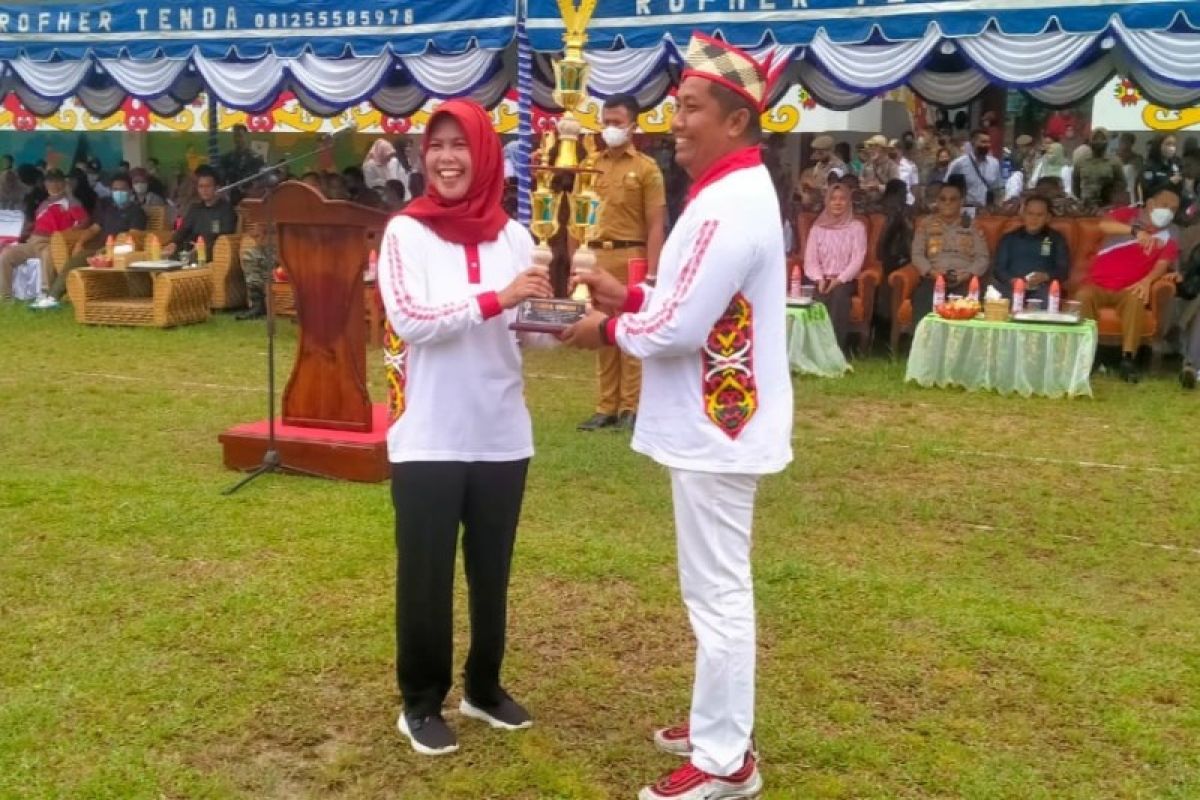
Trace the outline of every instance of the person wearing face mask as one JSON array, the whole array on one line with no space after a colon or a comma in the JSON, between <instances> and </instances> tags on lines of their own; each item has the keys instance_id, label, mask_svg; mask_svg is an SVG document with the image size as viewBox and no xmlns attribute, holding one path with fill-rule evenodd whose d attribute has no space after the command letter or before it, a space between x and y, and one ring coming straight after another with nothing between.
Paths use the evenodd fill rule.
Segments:
<instances>
[{"instance_id":1,"label":"person wearing face mask","mask_svg":"<svg viewBox=\"0 0 1200 800\"><path fill-rule=\"evenodd\" d=\"M836 182L846 175L848 167L834 152L834 141L832 136L822 134L814 138L811 144L812 154L812 165L801 173L798 186L804 210L815 211L820 209L831 181Z\"/></svg>"},{"instance_id":2,"label":"person wearing face mask","mask_svg":"<svg viewBox=\"0 0 1200 800\"><path fill-rule=\"evenodd\" d=\"M1177 139L1173 134L1160 137L1156 137L1150 140L1139 186L1139 195L1142 200L1148 200L1150 189L1164 182L1172 184L1182 195L1183 189L1183 167L1177 151Z\"/></svg>"},{"instance_id":3,"label":"person wearing face mask","mask_svg":"<svg viewBox=\"0 0 1200 800\"><path fill-rule=\"evenodd\" d=\"M599 171L594 186L602 202L596 239L588 244L596 252L598 268L625 283L628 277L628 261L633 258L645 258L647 265L647 279L654 280L665 235L666 199L663 175L654 159L638 151L630 140L639 109L636 99L630 95L612 95L606 100L602 113L604 150L596 159L595 168ZM594 414L576 427L585 432L611 427L630 432L635 424L641 385L641 365L639 360L612 346L597 351L598 396Z\"/></svg>"},{"instance_id":4,"label":"person wearing face mask","mask_svg":"<svg viewBox=\"0 0 1200 800\"><path fill-rule=\"evenodd\" d=\"M87 259L103 249L109 236L115 237L133 230L145 230L147 219L143 208L136 202L131 187L131 178L122 174L112 178L110 197L99 200L90 225L79 239L62 271L55 277L48 294L55 305L65 295L67 279L71 271L87 266Z\"/></svg>"},{"instance_id":5,"label":"person wearing face mask","mask_svg":"<svg viewBox=\"0 0 1200 800\"><path fill-rule=\"evenodd\" d=\"M59 169L51 169L46 171L43 181L46 197L39 204L34 212L32 228L25 242L8 246L0 255L0 299L11 298L12 280L15 268L32 258L40 258L42 267L42 287L48 287L55 281L50 256L50 239L54 233L87 226L89 215L80 203L68 194L65 176Z\"/></svg>"},{"instance_id":6,"label":"person wearing face mask","mask_svg":"<svg viewBox=\"0 0 1200 800\"><path fill-rule=\"evenodd\" d=\"M1106 185L1123 178L1122 164L1114 157L1107 154L1109 139L1108 132L1103 128L1095 128L1089 143L1087 155L1076 162L1073 171L1074 194L1086 208L1095 208L1099 206L1101 189Z\"/></svg>"},{"instance_id":7,"label":"person wearing face mask","mask_svg":"<svg viewBox=\"0 0 1200 800\"><path fill-rule=\"evenodd\" d=\"M947 171L946 179L954 175L962 175L966 183L966 204L978 208L984 208L992 204L993 193L1002 189L1000 161L991 154L991 137L986 130L976 130L971 133L970 149L951 163Z\"/></svg>"},{"instance_id":8,"label":"person wearing face mask","mask_svg":"<svg viewBox=\"0 0 1200 800\"><path fill-rule=\"evenodd\" d=\"M129 174L134 202L142 208L156 207L168 205L165 198L155 191L151 182L152 178L147 168L136 167Z\"/></svg>"},{"instance_id":9,"label":"person wearing face mask","mask_svg":"<svg viewBox=\"0 0 1200 800\"><path fill-rule=\"evenodd\" d=\"M1121 377L1128 382L1137 383L1139 376L1134 360L1143 335L1144 313L1154 282L1169 271L1179 256L1179 249L1173 223L1180 206L1180 191L1173 183L1165 182L1152 189L1143 209L1132 206L1112 211L1100 222L1100 229L1108 237L1092 262L1086 281L1077 294L1085 318L1097 319L1101 308L1115 308L1121 321L1122 345Z\"/></svg>"},{"instance_id":10,"label":"person wearing face mask","mask_svg":"<svg viewBox=\"0 0 1200 800\"><path fill-rule=\"evenodd\" d=\"M950 149L943 147L939 147L936 152L934 161L926 185L939 184L944 183L947 176L950 164L952 159Z\"/></svg>"}]
</instances>

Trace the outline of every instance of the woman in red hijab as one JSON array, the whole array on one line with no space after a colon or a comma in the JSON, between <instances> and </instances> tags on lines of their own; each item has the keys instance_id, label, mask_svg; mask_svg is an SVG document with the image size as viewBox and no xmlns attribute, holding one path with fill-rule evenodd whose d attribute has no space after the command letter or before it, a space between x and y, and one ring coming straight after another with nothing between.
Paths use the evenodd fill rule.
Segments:
<instances>
[{"instance_id":1,"label":"woman in red hijab","mask_svg":"<svg viewBox=\"0 0 1200 800\"><path fill-rule=\"evenodd\" d=\"M516 337L507 327L514 308L526 299L553 296L547 271L531 267L531 235L502 211L503 161L500 142L485 111L474 103L455 99L440 106L431 118L422 144L427 190L389 223L380 251L379 282L389 324L386 359L391 419L388 441L397 542L397 675L403 706L397 725L419 754L438 755L457 751L457 738L442 717L442 705L452 682L452 605L456 549L460 526L468 587L471 632L461 713L497 728L513 730L530 726L531 716L501 688L500 673L505 644L509 572L528 465L533 453L530 418L524 401L520 354Z\"/></svg>"}]
</instances>

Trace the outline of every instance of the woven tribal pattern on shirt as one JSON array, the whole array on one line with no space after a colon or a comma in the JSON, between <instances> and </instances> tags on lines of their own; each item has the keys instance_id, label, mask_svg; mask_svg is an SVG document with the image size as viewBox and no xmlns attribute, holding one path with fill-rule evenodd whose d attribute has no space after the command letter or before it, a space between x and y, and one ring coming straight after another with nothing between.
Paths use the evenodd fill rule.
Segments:
<instances>
[{"instance_id":1,"label":"woven tribal pattern on shirt","mask_svg":"<svg viewBox=\"0 0 1200 800\"><path fill-rule=\"evenodd\" d=\"M754 330L753 325L753 306L740 291L733 298L724 314L713 327L701 352L703 376L703 398L706 416L713 422L731 439L737 439L759 407L753 359Z\"/></svg>"},{"instance_id":2,"label":"woven tribal pattern on shirt","mask_svg":"<svg viewBox=\"0 0 1200 800\"><path fill-rule=\"evenodd\" d=\"M387 387L387 401L390 422L395 422L401 417L406 409L406 391L408 346L404 340L396 334L389 321L385 324L384 347L384 358Z\"/></svg>"}]
</instances>

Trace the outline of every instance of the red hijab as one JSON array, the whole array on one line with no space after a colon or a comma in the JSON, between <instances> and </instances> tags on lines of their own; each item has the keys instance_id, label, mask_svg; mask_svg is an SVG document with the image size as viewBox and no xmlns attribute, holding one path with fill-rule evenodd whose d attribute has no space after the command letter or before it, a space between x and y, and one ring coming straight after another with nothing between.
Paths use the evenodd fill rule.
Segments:
<instances>
[{"instance_id":1,"label":"red hijab","mask_svg":"<svg viewBox=\"0 0 1200 800\"><path fill-rule=\"evenodd\" d=\"M502 150L499 137L493 129L489 115L482 107L472 101L456 99L441 104L430 118L422 144L422 159L428 148L430 134L444 116L452 117L461 127L470 149L472 172L471 184L465 196L457 200L446 200L438 194L433 180L427 180L426 195L413 200L401 213L419 221L444 240L458 244L472 245L495 240L509 220L501 205L504 187Z\"/></svg>"}]
</instances>

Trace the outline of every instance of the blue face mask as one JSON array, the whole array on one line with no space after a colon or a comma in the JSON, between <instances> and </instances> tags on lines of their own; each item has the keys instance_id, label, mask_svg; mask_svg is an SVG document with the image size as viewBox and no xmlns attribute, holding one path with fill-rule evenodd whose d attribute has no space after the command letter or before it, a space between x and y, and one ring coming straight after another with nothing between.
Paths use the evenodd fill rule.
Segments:
<instances>
[{"instance_id":1,"label":"blue face mask","mask_svg":"<svg viewBox=\"0 0 1200 800\"><path fill-rule=\"evenodd\" d=\"M125 190L112 190L112 198L115 204L122 206L128 203L130 198L130 193Z\"/></svg>"}]
</instances>

